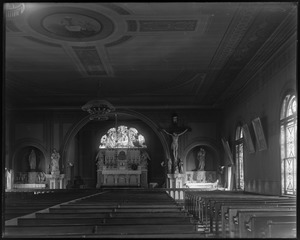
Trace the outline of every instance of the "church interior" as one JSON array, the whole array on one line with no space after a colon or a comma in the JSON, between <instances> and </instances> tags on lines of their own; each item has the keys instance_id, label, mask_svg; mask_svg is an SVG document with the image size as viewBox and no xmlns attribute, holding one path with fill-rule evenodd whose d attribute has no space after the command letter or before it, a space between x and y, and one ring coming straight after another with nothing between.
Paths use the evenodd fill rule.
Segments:
<instances>
[{"instance_id":1,"label":"church interior","mask_svg":"<svg viewBox=\"0 0 300 240\"><path fill-rule=\"evenodd\" d=\"M58 237L87 238L297 238L297 232L297 80L297 25L298 3L292 2L46 2L3 3L3 29L2 160L2 238L54 238Z\"/></svg>"}]
</instances>

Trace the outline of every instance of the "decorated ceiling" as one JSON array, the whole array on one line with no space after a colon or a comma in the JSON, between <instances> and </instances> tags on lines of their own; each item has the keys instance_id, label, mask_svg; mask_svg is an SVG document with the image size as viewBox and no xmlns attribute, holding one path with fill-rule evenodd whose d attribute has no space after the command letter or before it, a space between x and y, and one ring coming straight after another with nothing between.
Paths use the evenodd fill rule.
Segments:
<instances>
[{"instance_id":1,"label":"decorated ceiling","mask_svg":"<svg viewBox=\"0 0 300 240\"><path fill-rule=\"evenodd\" d=\"M6 105L11 109L26 108L55 108L78 109L88 101L94 98L101 97L109 101L117 108L146 109L177 108L220 108L234 99L251 82L251 78L259 69L286 40L296 34L296 5L292 3L269 2L261 3L257 2L225 3L170 2L160 3L151 2L131 3L120 2L112 3L64 3L55 2L51 3L24 3L24 9L15 16L7 14L5 18L5 63L4 68Z\"/></svg>"}]
</instances>

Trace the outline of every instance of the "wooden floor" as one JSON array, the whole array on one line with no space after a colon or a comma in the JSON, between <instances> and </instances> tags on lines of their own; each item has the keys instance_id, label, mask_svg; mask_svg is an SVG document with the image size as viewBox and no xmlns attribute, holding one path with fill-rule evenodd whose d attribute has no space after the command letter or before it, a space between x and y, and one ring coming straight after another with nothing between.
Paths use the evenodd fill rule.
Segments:
<instances>
[{"instance_id":1,"label":"wooden floor","mask_svg":"<svg viewBox=\"0 0 300 240\"><path fill-rule=\"evenodd\" d=\"M67 238L71 237L86 238L202 238L215 237L212 235L206 234L196 220L181 206L174 201L166 192L129 189L107 189L100 192L87 192L75 193L71 191L62 193L55 193L34 198L26 200L24 198L22 204L12 200L7 202L5 210L6 219L4 233L4 237L9 238ZM73 200L65 202L67 196ZM17 218L11 218L12 214L16 214Z\"/></svg>"}]
</instances>

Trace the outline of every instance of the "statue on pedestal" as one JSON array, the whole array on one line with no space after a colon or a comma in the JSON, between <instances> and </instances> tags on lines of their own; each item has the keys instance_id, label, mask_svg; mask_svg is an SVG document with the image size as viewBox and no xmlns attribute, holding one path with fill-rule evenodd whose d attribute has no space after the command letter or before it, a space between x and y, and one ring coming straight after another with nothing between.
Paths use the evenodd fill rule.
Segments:
<instances>
[{"instance_id":1,"label":"statue on pedestal","mask_svg":"<svg viewBox=\"0 0 300 240\"><path fill-rule=\"evenodd\" d=\"M28 161L29 161L30 169L31 171L35 171L36 167L36 155L34 150L32 149L31 153L30 153Z\"/></svg>"},{"instance_id":2,"label":"statue on pedestal","mask_svg":"<svg viewBox=\"0 0 300 240\"><path fill-rule=\"evenodd\" d=\"M183 162L180 158L178 161L178 169L180 174L184 173L183 172Z\"/></svg>"},{"instance_id":3,"label":"statue on pedestal","mask_svg":"<svg viewBox=\"0 0 300 240\"><path fill-rule=\"evenodd\" d=\"M197 170L204 171L205 163L206 151L202 148L201 147L197 155L198 162L198 166Z\"/></svg>"},{"instance_id":4,"label":"statue on pedestal","mask_svg":"<svg viewBox=\"0 0 300 240\"><path fill-rule=\"evenodd\" d=\"M50 165L51 169L51 174L56 174L54 175L58 174L58 176L60 172L59 169L59 163L60 155L56 150L54 147L53 152L51 156L51 161Z\"/></svg>"}]
</instances>

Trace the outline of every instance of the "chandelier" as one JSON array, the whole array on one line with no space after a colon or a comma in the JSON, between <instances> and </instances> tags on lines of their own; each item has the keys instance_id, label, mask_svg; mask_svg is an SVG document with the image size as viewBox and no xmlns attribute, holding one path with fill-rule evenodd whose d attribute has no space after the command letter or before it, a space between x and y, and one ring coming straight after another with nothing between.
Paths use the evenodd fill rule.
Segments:
<instances>
[{"instance_id":1,"label":"chandelier","mask_svg":"<svg viewBox=\"0 0 300 240\"><path fill-rule=\"evenodd\" d=\"M25 4L23 3L6 3L5 6L6 17L14 17L19 15L23 13L25 9Z\"/></svg>"},{"instance_id":2,"label":"chandelier","mask_svg":"<svg viewBox=\"0 0 300 240\"><path fill-rule=\"evenodd\" d=\"M90 115L89 119L92 120L106 120L108 119L108 115L110 112L115 110L114 106L112 104L105 100L92 100L82 106L82 110L85 111L87 111Z\"/></svg>"}]
</instances>

